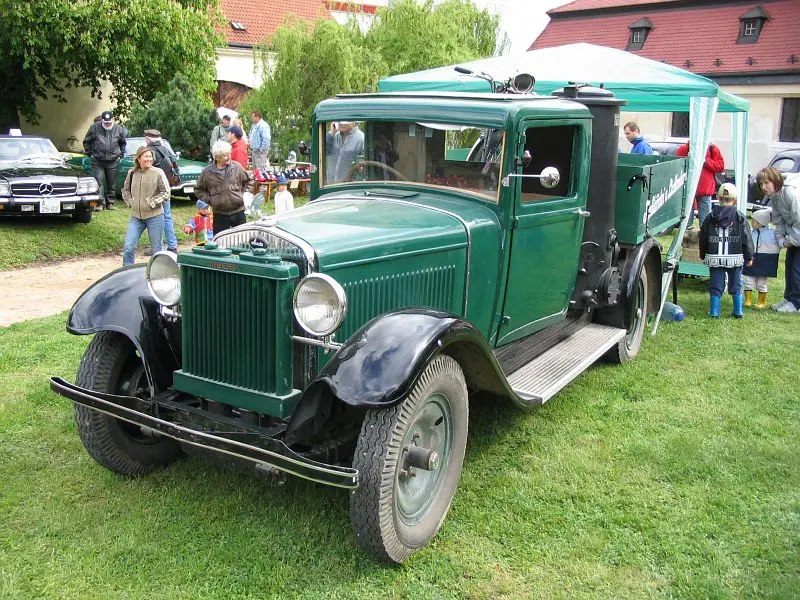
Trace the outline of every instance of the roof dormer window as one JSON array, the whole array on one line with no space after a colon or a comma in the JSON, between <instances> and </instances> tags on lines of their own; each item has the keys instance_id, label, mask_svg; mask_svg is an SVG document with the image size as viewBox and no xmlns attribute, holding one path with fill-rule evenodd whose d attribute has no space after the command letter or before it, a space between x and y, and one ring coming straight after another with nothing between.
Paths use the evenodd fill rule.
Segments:
<instances>
[{"instance_id":1,"label":"roof dormer window","mask_svg":"<svg viewBox=\"0 0 800 600\"><path fill-rule=\"evenodd\" d=\"M245 31L245 27L243 23L236 21L230 21L230 25L233 30L238 31Z\"/></svg>"},{"instance_id":2,"label":"roof dormer window","mask_svg":"<svg viewBox=\"0 0 800 600\"><path fill-rule=\"evenodd\" d=\"M764 24L769 17L764 9L760 6L750 10L739 18L740 22L739 36L737 40L737 44L749 44L756 43L763 28Z\"/></svg>"},{"instance_id":3,"label":"roof dormer window","mask_svg":"<svg viewBox=\"0 0 800 600\"><path fill-rule=\"evenodd\" d=\"M629 26L630 33L629 40L626 50L641 50L643 47L650 30L653 29L653 25L650 19L645 17L636 21Z\"/></svg>"}]
</instances>

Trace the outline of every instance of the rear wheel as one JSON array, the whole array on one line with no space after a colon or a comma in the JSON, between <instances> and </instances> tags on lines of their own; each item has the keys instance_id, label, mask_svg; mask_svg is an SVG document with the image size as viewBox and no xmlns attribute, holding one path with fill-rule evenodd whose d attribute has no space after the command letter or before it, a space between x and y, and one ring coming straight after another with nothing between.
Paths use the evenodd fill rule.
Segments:
<instances>
[{"instance_id":1,"label":"rear wheel","mask_svg":"<svg viewBox=\"0 0 800 600\"><path fill-rule=\"evenodd\" d=\"M648 285L646 269L640 271L632 296L628 301L625 312L626 336L604 356L612 362L621 363L634 359L639 352L643 338L647 318L648 298Z\"/></svg>"},{"instance_id":2,"label":"rear wheel","mask_svg":"<svg viewBox=\"0 0 800 600\"><path fill-rule=\"evenodd\" d=\"M106 415L76 403L76 424L81 439L87 451L96 462L116 473L131 476L143 475L172 462L180 456L181 451L177 442L137 426ZM97 334L89 345L80 364L76 381L78 386L97 391L121 395L147 398L150 394L144 366L128 339L117 333L104 331Z\"/></svg>"},{"instance_id":3,"label":"rear wheel","mask_svg":"<svg viewBox=\"0 0 800 600\"><path fill-rule=\"evenodd\" d=\"M457 362L449 356L441 355L431 361L407 397L396 406L369 410L365 416L357 446L353 466L359 471L360 484L350 497L350 511L353 528L360 544L366 551L383 560L401 563L429 542L440 527L448 511L460 476L465 451L468 423L468 396L463 374Z\"/></svg>"}]
</instances>

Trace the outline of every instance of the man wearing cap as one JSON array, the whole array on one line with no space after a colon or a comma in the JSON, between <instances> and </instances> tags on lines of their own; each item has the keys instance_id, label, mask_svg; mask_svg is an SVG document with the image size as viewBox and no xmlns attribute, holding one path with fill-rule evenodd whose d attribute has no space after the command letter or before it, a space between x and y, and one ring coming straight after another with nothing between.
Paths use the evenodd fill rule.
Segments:
<instances>
[{"instance_id":1,"label":"man wearing cap","mask_svg":"<svg viewBox=\"0 0 800 600\"><path fill-rule=\"evenodd\" d=\"M243 139L244 132L241 128L235 125L233 125L229 128L227 141L231 144L231 160L235 161L241 165L244 169L247 169L248 163L247 145Z\"/></svg>"},{"instance_id":2,"label":"man wearing cap","mask_svg":"<svg viewBox=\"0 0 800 600\"><path fill-rule=\"evenodd\" d=\"M144 134L147 145L153 152L154 161L153 166L159 168L165 175L168 179L171 174L178 174L177 156L167 142L161 138L160 131L153 129L146 129ZM162 205L164 212L164 234L167 244L167 249L173 252L177 252L177 242L171 210L171 205L169 197ZM170 189L170 184L167 180L167 188Z\"/></svg>"},{"instance_id":3,"label":"man wearing cap","mask_svg":"<svg viewBox=\"0 0 800 600\"><path fill-rule=\"evenodd\" d=\"M249 141L252 152L252 160L254 168L263 172L269 169L270 165L269 160L269 153L271 146L271 130L259 111L255 111L251 113L251 119L253 124L249 136Z\"/></svg>"},{"instance_id":4,"label":"man wearing cap","mask_svg":"<svg viewBox=\"0 0 800 600\"><path fill-rule=\"evenodd\" d=\"M227 141L227 134L231 124L231 115L223 115L220 120L220 122L212 131L210 141L210 148L212 148L217 141Z\"/></svg>"},{"instance_id":5,"label":"man wearing cap","mask_svg":"<svg viewBox=\"0 0 800 600\"><path fill-rule=\"evenodd\" d=\"M120 159L124 156L126 145L126 134L122 127L115 123L113 113L109 111L104 111L99 121L91 124L83 141L84 153L91 158L91 174L105 191L105 206L108 210L114 208L116 176ZM102 211L102 204L94 209Z\"/></svg>"}]
</instances>

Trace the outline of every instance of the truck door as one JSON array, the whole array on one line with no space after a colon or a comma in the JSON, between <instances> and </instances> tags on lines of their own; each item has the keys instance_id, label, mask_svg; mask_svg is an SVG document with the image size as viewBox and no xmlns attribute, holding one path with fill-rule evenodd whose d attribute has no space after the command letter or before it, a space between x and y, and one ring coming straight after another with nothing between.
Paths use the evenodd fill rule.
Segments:
<instances>
[{"instance_id":1,"label":"truck door","mask_svg":"<svg viewBox=\"0 0 800 600\"><path fill-rule=\"evenodd\" d=\"M587 183L589 168L581 169L582 162L590 158L583 148L589 148L586 126L580 122L554 125L550 122L523 121L517 156L522 157L525 149L532 155L530 164L517 170L524 175L537 175L547 166L557 167L561 180L555 188L544 187L537 178L515 177L510 179L510 186L514 191L514 215L506 290L498 346L508 343L564 319L575 283L579 261Z\"/></svg>"}]
</instances>

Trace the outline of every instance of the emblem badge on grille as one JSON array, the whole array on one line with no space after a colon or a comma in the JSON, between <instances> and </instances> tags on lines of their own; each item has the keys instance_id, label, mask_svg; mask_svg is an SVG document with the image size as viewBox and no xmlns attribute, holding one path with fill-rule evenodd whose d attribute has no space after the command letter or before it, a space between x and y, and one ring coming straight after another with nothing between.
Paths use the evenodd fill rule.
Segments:
<instances>
[{"instance_id":1,"label":"emblem badge on grille","mask_svg":"<svg viewBox=\"0 0 800 600\"><path fill-rule=\"evenodd\" d=\"M267 248L266 241L258 237L253 237L249 239L248 244L251 248Z\"/></svg>"},{"instance_id":2,"label":"emblem badge on grille","mask_svg":"<svg viewBox=\"0 0 800 600\"><path fill-rule=\"evenodd\" d=\"M53 185L49 183L45 182L40 184L38 189L40 194L44 196L48 196L52 194L54 190Z\"/></svg>"}]
</instances>

